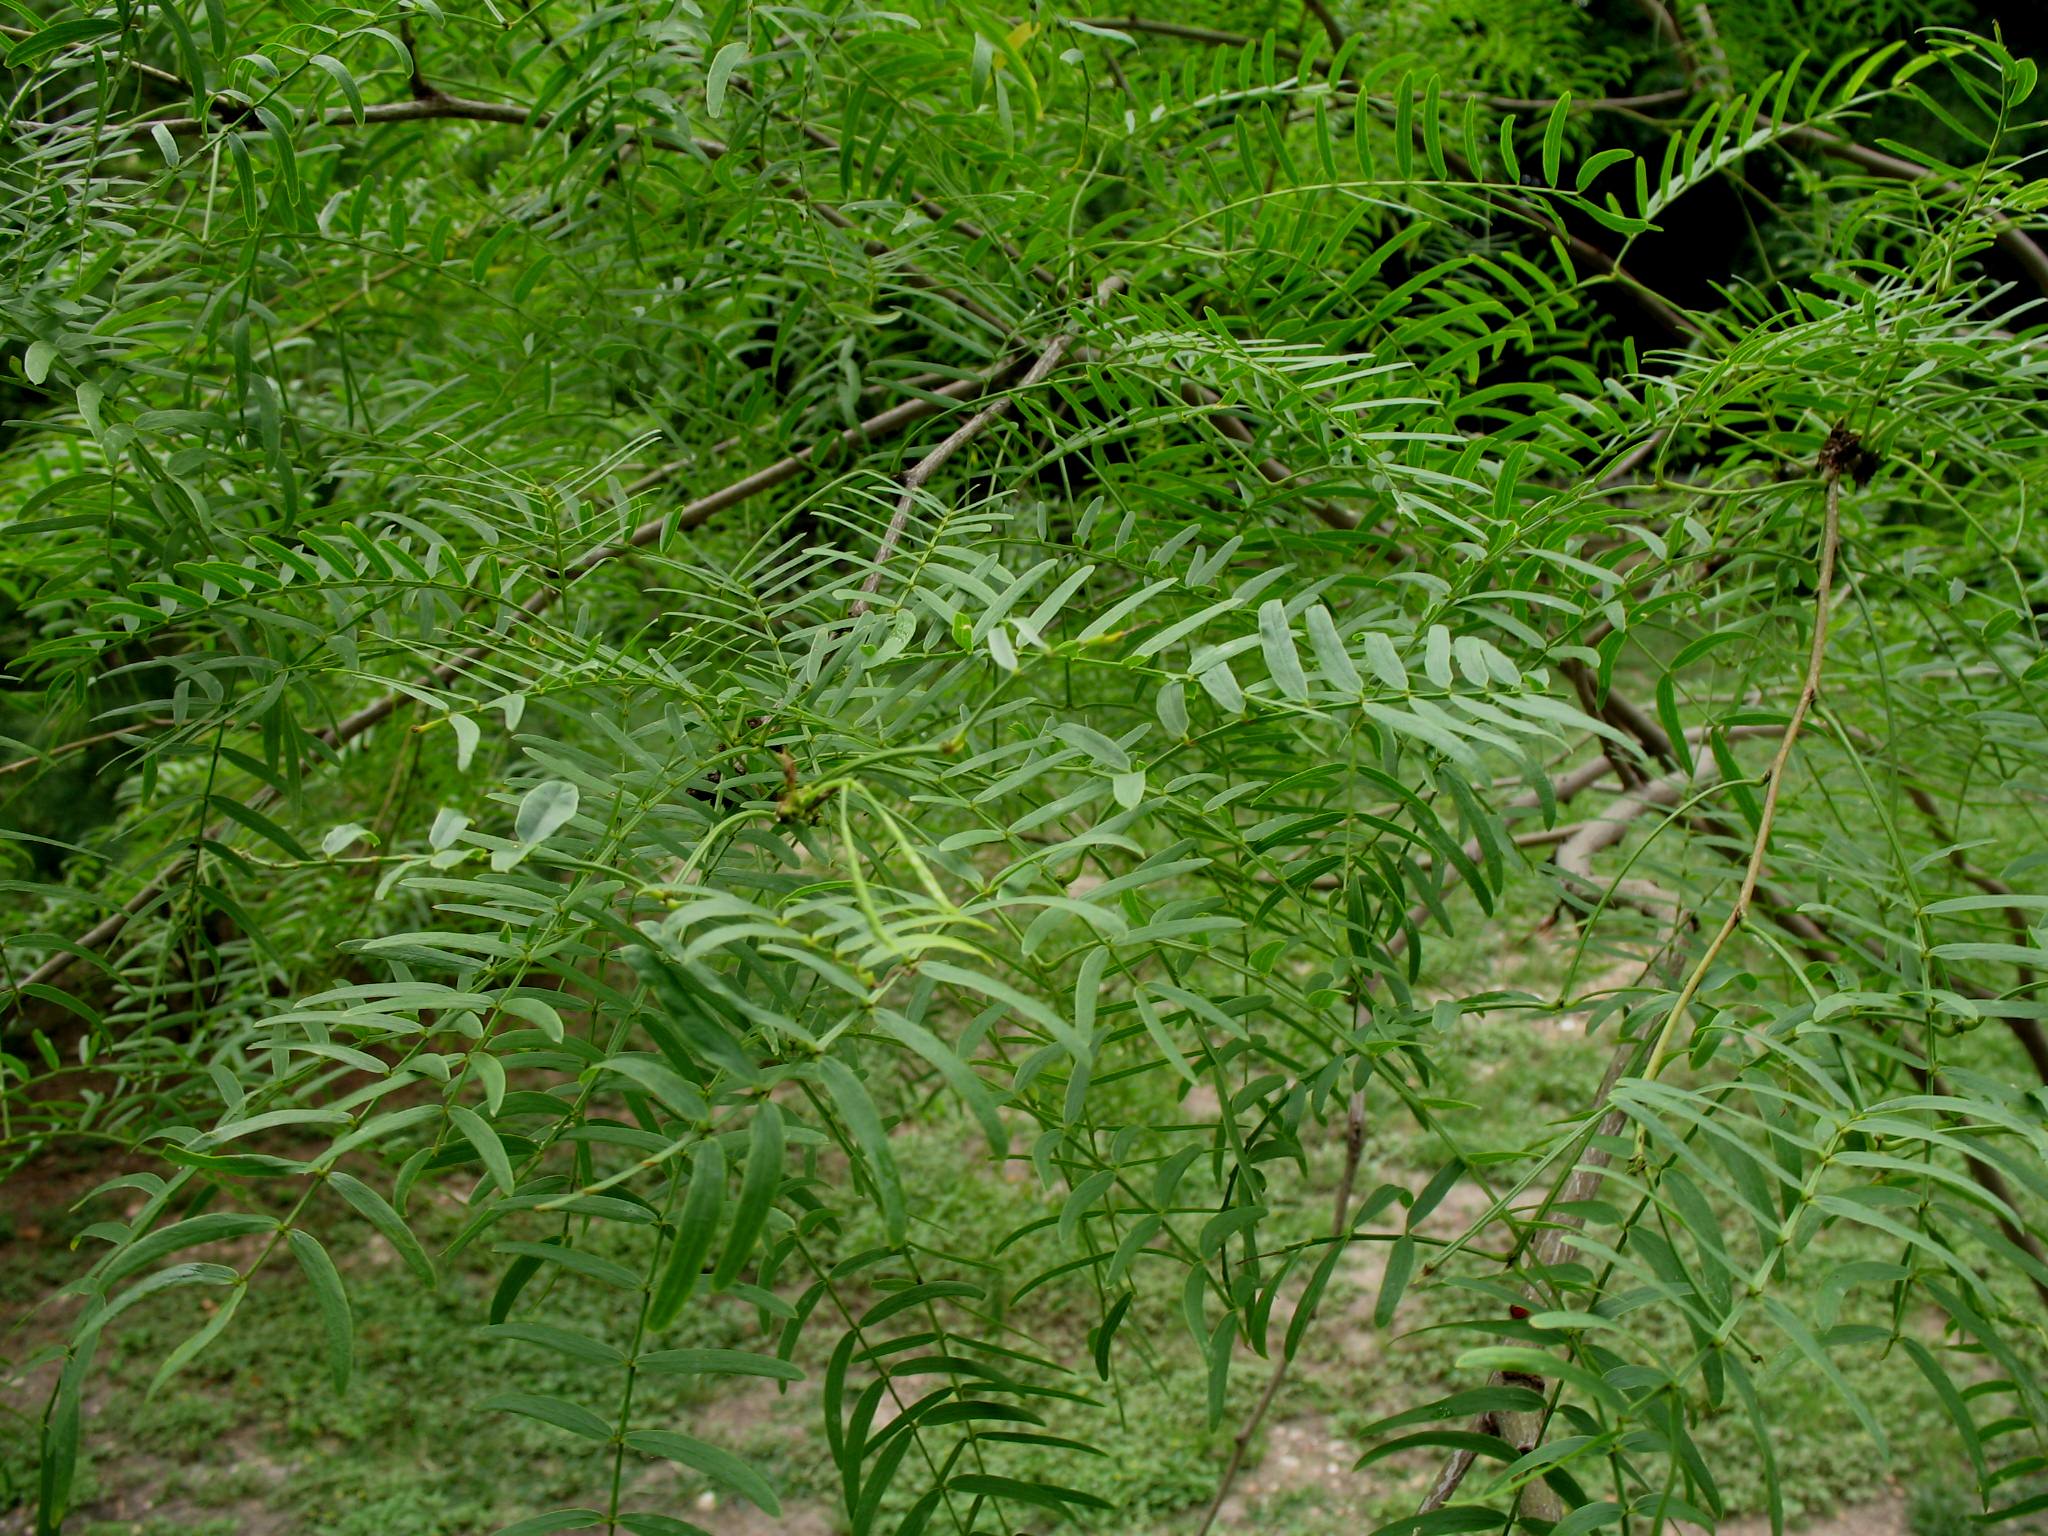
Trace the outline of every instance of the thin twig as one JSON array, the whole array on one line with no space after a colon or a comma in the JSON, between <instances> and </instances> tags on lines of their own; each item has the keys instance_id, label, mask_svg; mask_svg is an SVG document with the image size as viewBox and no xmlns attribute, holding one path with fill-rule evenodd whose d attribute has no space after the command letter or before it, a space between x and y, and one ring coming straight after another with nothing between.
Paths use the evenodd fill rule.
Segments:
<instances>
[{"instance_id":1,"label":"thin twig","mask_svg":"<svg viewBox=\"0 0 2048 1536\"><path fill-rule=\"evenodd\" d=\"M1612 1155L1603 1144L1618 1134L1625 1117L1622 1110L1607 1107L1583 1151L1539 1208L1539 1216L1560 1206L1578 1207L1595 1196ZM1583 1226L1584 1215L1573 1209L1570 1214L1551 1216L1531 1245L1531 1263L1539 1273L1554 1267L1563 1258L1570 1236ZM1449 1502L1477 1460L1475 1450L1461 1449L1452 1454L1418 1507L1418 1515L1427 1515ZM1592 1102L1604 1107L1639 1048L1640 1040L1632 1037L1619 1042ZM1472 1432L1501 1436L1524 1455L1535 1449L1535 1444L1523 1444L1524 1435L1503 1432L1520 1427L1502 1423L1499 1415L1489 1412L1474 1418ZM1514 1380L1540 1391L1544 1385L1538 1377L1495 1372L1488 1383L1497 1387ZM1563 1512L1531 1509L1523 1511L1552 1519ZM1541 1304L1542 1298L1532 1284L1528 1293ZM1554 1499L1545 1488L1541 1495Z\"/></svg>"},{"instance_id":2,"label":"thin twig","mask_svg":"<svg viewBox=\"0 0 2048 1536\"><path fill-rule=\"evenodd\" d=\"M1832 963L1843 954L1860 951L1882 965L1883 953L1874 940L1863 938L1844 941L1785 894L1759 881L1754 902L1813 962ZM2007 1016L2002 1019L2044 1081L2048 1083L2048 1040L2035 1019ZM1692 826L1709 837L1712 846L1732 853L1738 835L1719 814L1697 809L1687 818ZM1906 791L1943 844L1953 840L1927 789L1909 779L1909 769L1895 769L1905 781ZM1991 894L2010 894L2010 886L1969 865L1957 849L1950 848L1949 861L1969 881ZM1963 995L1979 1001L1995 1000L2000 994L1952 973L1949 984ZM1881 744L1860 728L1834 720L1835 728L1848 740L1876 752ZM2032 1234L2009 1228L2008 1237L2046 1263L2048 1257ZM1655 741L1643 739L1645 749L1675 768L1676 760L1660 730ZM1778 733L1779 726L1740 726L1726 729L1726 737ZM1713 728L1697 727L1686 730L1685 738L1696 745L1705 740ZM1980 1177L1983 1187L2004 1199L1998 1188ZM1647 721L1640 709L1630 711L1625 718ZM2020 914L2008 908L2008 923ZM1972 1172L1977 1175L1980 1166L1973 1161ZM2048 1287L2041 1287L2044 1299L2048 1299Z\"/></svg>"},{"instance_id":3,"label":"thin twig","mask_svg":"<svg viewBox=\"0 0 2048 1536\"><path fill-rule=\"evenodd\" d=\"M987 241L1003 251L1012 262L1027 269L1034 280L1048 287L1058 287L1058 276L1042 264L1028 264L1021 248L1011 241L961 217L929 198L919 194L911 199L921 211L936 224L946 225L964 235L971 241ZM815 145L834 155L841 153L841 143L830 134L807 121L795 125L801 133Z\"/></svg>"},{"instance_id":4,"label":"thin twig","mask_svg":"<svg viewBox=\"0 0 2048 1536\"><path fill-rule=\"evenodd\" d=\"M139 75L184 93L190 93L191 88L183 78L169 71L148 64L123 54L116 54L111 57L102 54L109 64L118 64ZM17 40L25 40L37 35L35 30L0 23L0 36Z\"/></svg>"},{"instance_id":5,"label":"thin twig","mask_svg":"<svg viewBox=\"0 0 2048 1536\"><path fill-rule=\"evenodd\" d=\"M359 119L351 107L324 110L312 121L331 127L443 120L469 120L545 129L554 121L549 114L513 103L501 103L444 95L433 95L396 102L366 104ZM267 131L254 114L254 106L216 100L209 115L138 119L107 125L101 136L107 139L129 138L161 129L175 137L190 137L217 126L245 127L252 131ZM656 136L655 141L660 147L678 150L704 146Z\"/></svg>"},{"instance_id":6,"label":"thin twig","mask_svg":"<svg viewBox=\"0 0 2048 1536\"><path fill-rule=\"evenodd\" d=\"M1945 191L1960 191L1959 184L1922 165L1879 151L1814 126L1800 126L1787 129L1785 135L1791 141L1804 143L1828 155L1889 179L1936 183ZM2002 213L1986 210L1986 219L1997 245L2020 266L2043 292L2048 292L2048 253L2035 239ZM1767 126L1766 120L1759 119L1759 127Z\"/></svg>"},{"instance_id":7,"label":"thin twig","mask_svg":"<svg viewBox=\"0 0 2048 1536\"><path fill-rule=\"evenodd\" d=\"M1648 436L1644 441L1615 462L1596 480L1596 487L1604 489L1620 483L1625 480L1653 456L1666 438L1668 429L1659 428Z\"/></svg>"},{"instance_id":8,"label":"thin twig","mask_svg":"<svg viewBox=\"0 0 2048 1536\"><path fill-rule=\"evenodd\" d=\"M0 775L23 770L108 742L147 730L168 728L177 722L168 718L153 718L127 724L117 728L67 742L31 756L0 764Z\"/></svg>"},{"instance_id":9,"label":"thin twig","mask_svg":"<svg viewBox=\"0 0 2048 1536\"><path fill-rule=\"evenodd\" d=\"M1530 1267L1539 1275L1556 1267L1565 1257L1570 1238L1584 1226L1583 1205L1596 1195L1611 1157L1610 1145L1625 1121L1624 1112L1610 1103L1612 1093L1641 1051L1641 1039L1623 1030L1588 1111L1600 1116L1582 1150L1535 1211L1532 1223L1543 1224L1529 1244ZM1524 1416L1489 1412L1477 1415L1470 1425L1473 1432L1501 1437L1524 1456L1536 1449L1546 1415L1539 1411ZM1448 1503L1476 1462L1476 1451L1462 1448L1452 1454L1418 1507L1418 1515L1427 1515ZM1525 1486L1519 1512L1554 1521L1564 1513L1549 1488L1538 1482ZM1541 1378L1512 1372L1494 1372L1488 1385L1520 1384L1542 1393L1546 1385ZM1680 912L1658 956L1645 969L1645 974L1670 958L1673 943L1685 920ZM1549 1303L1532 1280L1523 1284L1532 1301L1541 1306Z\"/></svg>"},{"instance_id":10,"label":"thin twig","mask_svg":"<svg viewBox=\"0 0 2048 1536\"><path fill-rule=\"evenodd\" d=\"M1584 823L1567 823L1552 827L1536 829L1514 834L1508 839L1512 845L1521 849L1535 849L1563 843L1582 827ZM1308 889L1329 891L1345 889L1346 877L1338 872L1329 872L1316 876L1308 882ZM1434 871L1441 861L1432 854L1422 853L1411 855L1416 867L1425 872ZM1286 883L1285 875L1262 871L1259 878L1266 883Z\"/></svg>"},{"instance_id":11,"label":"thin twig","mask_svg":"<svg viewBox=\"0 0 2048 1536\"><path fill-rule=\"evenodd\" d=\"M1824 450L1825 507L1812 638L1803 684L1770 769L1756 835L1739 892L1722 925L1691 972L1662 1027L1643 1074L1653 1079L1666 1061L1689 1008L1715 959L1744 921L1761 878L1782 786L1792 753L1805 720L1818 693L1827 644L1834 575L1839 542L1840 469L1827 462L1837 440L1833 436Z\"/></svg>"},{"instance_id":12,"label":"thin twig","mask_svg":"<svg viewBox=\"0 0 2048 1536\"><path fill-rule=\"evenodd\" d=\"M939 443L904 475L901 494L877 551L874 562L848 615L856 619L867 611L866 597L878 591L883 567L894 555L920 490L958 451L974 441L1012 409L1018 397L1041 383L1056 370L1079 335L1074 329L1054 337L1014 388L992 400ZM1114 275L1099 284L1090 303L1097 306L1125 287L1125 279Z\"/></svg>"},{"instance_id":13,"label":"thin twig","mask_svg":"<svg viewBox=\"0 0 2048 1536\"><path fill-rule=\"evenodd\" d=\"M1209 418L1219 433L1248 448L1256 446L1256 435L1242 417L1228 410L1216 410ZM1324 524L1340 531L1349 531L1362 525L1361 516L1318 497L1309 503L1310 508ZM1220 405L1223 397L1210 387L1194 380L1186 380L1178 388L1184 403L1206 409ZM1280 486L1296 480L1294 471L1274 456L1266 455L1258 460L1256 469L1269 484Z\"/></svg>"},{"instance_id":14,"label":"thin twig","mask_svg":"<svg viewBox=\"0 0 2048 1536\"><path fill-rule=\"evenodd\" d=\"M1619 97L1520 98L1501 96L1489 96L1482 98L1486 104L1499 110L1514 111L1553 111L1562 99L1568 102L1567 110L1573 112L1635 113L1644 108L1678 103L1688 99L1692 93L1688 87L1674 87L1657 91Z\"/></svg>"},{"instance_id":15,"label":"thin twig","mask_svg":"<svg viewBox=\"0 0 2048 1536\"><path fill-rule=\"evenodd\" d=\"M518 105L454 96L438 90L422 74L408 24L401 23L401 35L414 60L409 81L411 100L327 111L316 120L329 127L440 120L466 120L525 126L544 132L558 121L558 116ZM1001 334L1010 329L999 317L971 297L920 270L884 241L862 236L854 221L833 205L815 200L799 184L771 171L766 179L827 223L855 235L870 258L899 257L896 270L906 284L941 296ZM159 128L175 136L191 136L216 123L230 127L261 127L253 105L214 100L207 116L142 119L109 130L117 138ZM673 152L695 154L708 161L722 158L730 152L722 141L700 137L681 138L659 131L628 130L630 140ZM193 88L178 75L150 68L150 76L189 93Z\"/></svg>"},{"instance_id":16,"label":"thin twig","mask_svg":"<svg viewBox=\"0 0 2048 1536\"><path fill-rule=\"evenodd\" d=\"M1241 1466L1246 1445L1267 1413L1288 1368L1283 1356L1244 1427L1238 1432L1223 1480L1195 1536L1205 1536ZM1550 785L1550 798L1557 804L1567 804L1610 771L1610 764L1602 757L1559 775ZM1421 1510L1426 1514L1448 1499L1471 1466L1471 1452L1457 1452L1434 1486ZM1402 929L1390 938L1386 947L1391 955L1405 951L1409 935L1431 916L1429 906L1419 904L1409 912ZM1350 1184L1356 1172L1354 1138L1339 1199L1348 1204ZM1542 803L1540 791L1530 790L1508 802L1509 808L1530 808ZM1619 1053L1595 1103L1604 1103L1622 1068ZM1548 1251L1540 1245L1551 1242L1560 1252L1564 1234L1547 1232L1537 1239L1539 1254ZM1476 838L1465 845L1467 859L1478 857L1482 847ZM1456 867L1444 871L1445 889L1459 879ZM1486 1415L1478 1432L1492 1433L1495 1429L1491 1415Z\"/></svg>"},{"instance_id":17,"label":"thin twig","mask_svg":"<svg viewBox=\"0 0 2048 1536\"><path fill-rule=\"evenodd\" d=\"M1258 442L1257 432L1241 415L1222 406L1223 396L1211 387L1192 379L1181 381L1176 390L1183 403L1202 412L1204 421L1222 436L1239 445L1256 450ZM1362 517L1323 498L1313 498L1305 502L1309 510L1328 527L1344 533L1362 526ZM1277 487L1306 484L1292 467L1269 453L1258 458L1254 466L1262 479ZM1109 354L1093 347L1080 347L1073 352L1075 359L1091 362L1104 361Z\"/></svg>"},{"instance_id":18,"label":"thin twig","mask_svg":"<svg viewBox=\"0 0 2048 1536\"><path fill-rule=\"evenodd\" d=\"M1659 35L1670 44L1681 67L1689 80L1696 76L1697 66L1689 45L1675 18L1661 0L1637 0L1638 9L1643 12Z\"/></svg>"},{"instance_id":19,"label":"thin twig","mask_svg":"<svg viewBox=\"0 0 2048 1536\"><path fill-rule=\"evenodd\" d=\"M1333 48L1341 48L1346 40L1346 33L1325 0L1304 0L1305 8L1311 12L1322 26Z\"/></svg>"}]
</instances>

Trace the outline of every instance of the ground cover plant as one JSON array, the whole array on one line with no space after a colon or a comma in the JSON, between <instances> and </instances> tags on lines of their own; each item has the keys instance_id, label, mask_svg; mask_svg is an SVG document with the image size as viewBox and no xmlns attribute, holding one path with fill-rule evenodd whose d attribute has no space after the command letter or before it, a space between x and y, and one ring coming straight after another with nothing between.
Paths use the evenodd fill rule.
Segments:
<instances>
[{"instance_id":1,"label":"ground cover plant","mask_svg":"<svg viewBox=\"0 0 2048 1536\"><path fill-rule=\"evenodd\" d=\"M2048 1210L2048 725L2044 185L2032 11L1975 4L1226 0L1135 13L667 4L10 3L5 44L0 776L0 1172L5 1172L0 1497L8 1530L673 1532L1778 1530L1872 1504L1930 1536L2048 1513L2041 1372Z\"/></svg>"}]
</instances>

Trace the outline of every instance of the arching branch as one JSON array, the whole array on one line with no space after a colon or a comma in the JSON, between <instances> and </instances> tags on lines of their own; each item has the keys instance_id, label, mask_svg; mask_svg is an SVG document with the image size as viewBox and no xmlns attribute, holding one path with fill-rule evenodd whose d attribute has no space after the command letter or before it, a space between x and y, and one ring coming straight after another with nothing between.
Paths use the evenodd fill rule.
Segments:
<instances>
[{"instance_id":1,"label":"arching branch","mask_svg":"<svg viewBox=\"0 0 2048 1536\"><path fill-rule=\"evenodd\" d=\"M576 578L634 549L654 543L667 530L690 531L729 509L793 479L839 453L896 435L911 425L999 384L1021 361L1013 355L986 371L885 410L816 444L809 445L689 503L675 513L645 520L624 543L595 546L568 564L558 581L540 587L519 606L524 617L536 617L554 605ZM50 985L80 959L110 947L134 918L163 900L189 867L193 855L187 854L174 861L113 912L69 944L58 949L12 987L17 999L30 989ZM315 741L331 753L357 740L416 697L416 691L446 686L495 649L481 642L419 675L408 686L391 690L316 734ZM228 829L223 825L208 830L208 838L222 837ZM268 804L273 797L267 791L257 797L260 804ZM645 478L636 488L645 490L654 482Z\"/></svg>"}]
</instances>

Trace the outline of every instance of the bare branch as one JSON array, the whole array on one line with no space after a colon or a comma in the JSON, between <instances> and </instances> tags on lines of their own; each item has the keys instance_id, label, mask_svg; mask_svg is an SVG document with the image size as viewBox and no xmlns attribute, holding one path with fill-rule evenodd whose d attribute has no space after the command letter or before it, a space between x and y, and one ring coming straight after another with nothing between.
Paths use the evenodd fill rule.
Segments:
<instances>
[{"instance_id":1,"label":"bare branch","mask_svg":"<svg viewBox=\"0 0 2048 1536\"><path fill-rule=\"evenodd\" d=\"M1712 780L1718 772L1711 756L1700 756L1692 770L1682 769L1647 781L1613 801L1601 815L1580 824L1569 838L1559 844L1554 861L1569 886L1591 903L1627 905L1661 922L1676 922L1682 917L1686 907L1681 898L1650 881L1625 877L1606 884L1597 879L1592 866L1593 857L1623 840L1636 821L1651 811L1679 806L1692 788ZM1780 735L1778 727L1739 727L1743 734Z\"/></svg>"},{"instance_id":2,"label":"bare branch","mask_svg":"<svg viewBox=\"0 0 2048 1536\"><path fill-rule=\"evenodd\" d=\"M940 468L1012 409L1019 394L1034 388L1058 368L1079 334L1070 330L1052 339L1013 390L991 401L938 444L904 475L902 492L876 554L873 566L860 588L863 595L852 603L850 617L858 618L868 610L864 598L878 590L883 567L894 554L920 490ZM1125 279L1114 275L1099 284L1090 302L1097 306L1124 288Z\"/></svg>"}]
</instances>

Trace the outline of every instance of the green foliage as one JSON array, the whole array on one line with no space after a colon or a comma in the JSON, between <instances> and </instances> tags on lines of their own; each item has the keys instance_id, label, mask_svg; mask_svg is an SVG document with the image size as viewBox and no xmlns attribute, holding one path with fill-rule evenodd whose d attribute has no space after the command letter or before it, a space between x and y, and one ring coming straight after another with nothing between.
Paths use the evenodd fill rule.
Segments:
<instances>
[{"instance_id":1,"label":"green foliage","mask_svg":"<svg viewBox=\"0 0 2048 1536\"><path fill-rule=\"evenodd\" d=\"M34 1356L37 1530L76 1510L96 1379L142 1335L165 1394L288 1294L305 1316L291 1384L330 1416L380 1385L383 1314L355 1290L348 1255L375 1240L417 1287L421 1348L487 1359L445 1419L548 1448L509 1530L683 1531L675 1479L775 1516L805 1476L854 1535L1127 1523L1224 1497L1286 1371L1337 1327L1389 1343L1418 1304L1457 1347L1352 1432L1362 1482L1441 1465L1431 1509L1382 1530L1642 1529L1799 1507L1801 1421L1839 1413L1881 1464L1901 1423L1949 1437L1977 1520L2043 1508L2040 1303L2048 1295L2042 678L2044 433L2031 62L1964 30L1886 37L1902 8L1657 30L1521 1L1095 19L961 9L206 5L30 12L9 30L1 305L18 420L0 446L11 746L0 1157L14 1169L79 1145L119 1155L86 1202L61 1339ZM778 1468L727 1433L718 1408L758 1383L811 1393L829 1464ZM1498 1034L1565 1025L1597 1049L1533 1066L1509 1049L1483 1108L1453 1090ZM1159 1421L1225 1459L1168 1465L1134 1426Z\"/></svg>"}]
</instances>

